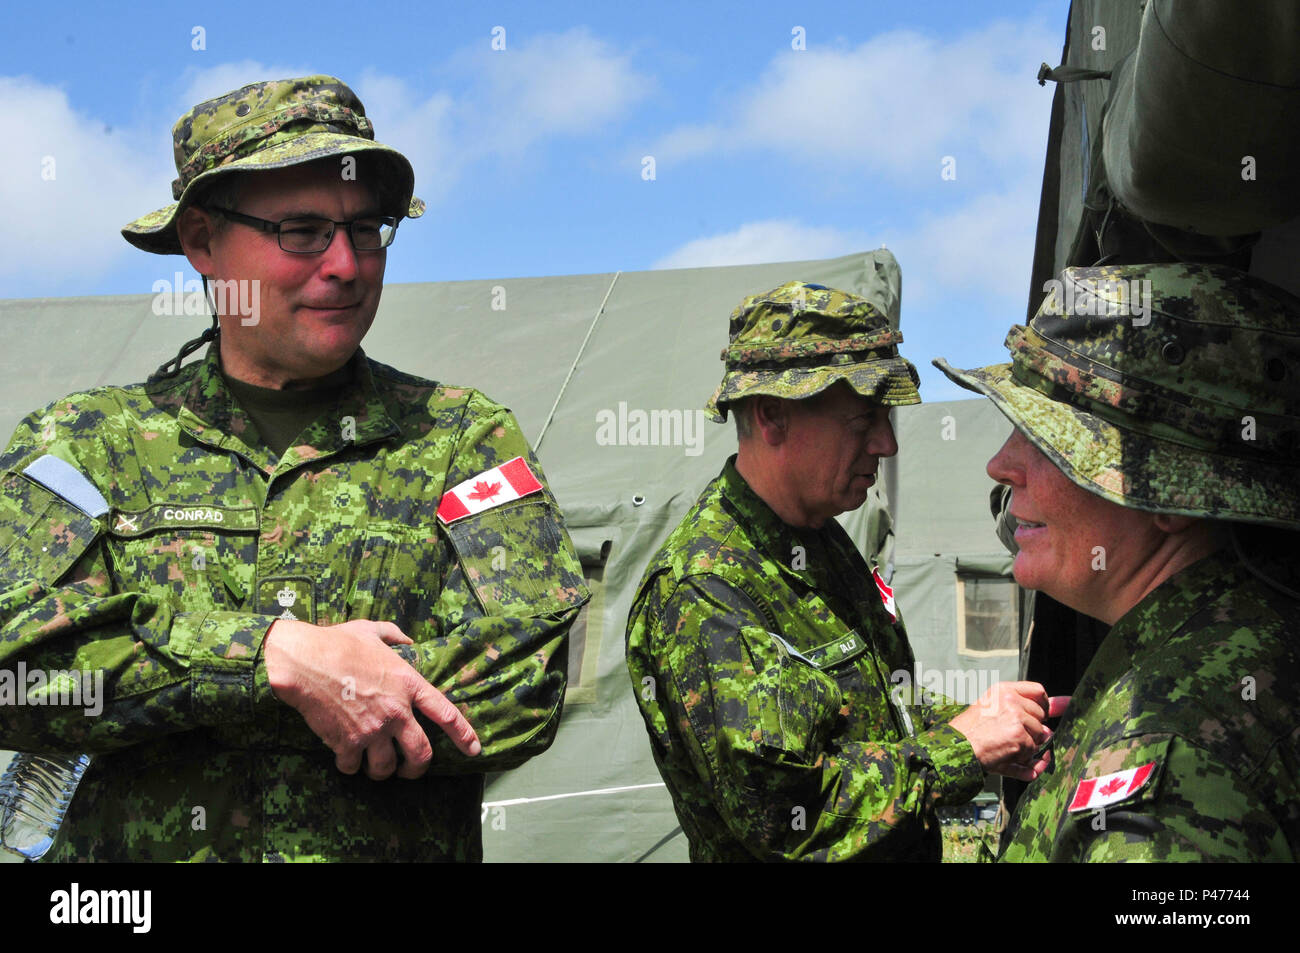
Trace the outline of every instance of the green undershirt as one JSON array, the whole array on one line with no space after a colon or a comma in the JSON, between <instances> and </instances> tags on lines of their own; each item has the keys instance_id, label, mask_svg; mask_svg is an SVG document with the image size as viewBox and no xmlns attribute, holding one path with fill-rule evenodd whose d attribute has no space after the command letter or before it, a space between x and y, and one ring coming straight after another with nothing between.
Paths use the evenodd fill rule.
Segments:
<instances>
[{"instance_id":1,"label":"green undershirt","mask_svg":"<svg viewBox=\"0 0 1300 953\"><path fill-rule=\"evenodd\" d=\"M260 387L226 376L225 381L236 401L251 419L264 445L280 458L294 441L314 421L333 406L341 389L353 378L351 362L311 387L302 389L276 389Z\"/></svg>"}]
</instances>

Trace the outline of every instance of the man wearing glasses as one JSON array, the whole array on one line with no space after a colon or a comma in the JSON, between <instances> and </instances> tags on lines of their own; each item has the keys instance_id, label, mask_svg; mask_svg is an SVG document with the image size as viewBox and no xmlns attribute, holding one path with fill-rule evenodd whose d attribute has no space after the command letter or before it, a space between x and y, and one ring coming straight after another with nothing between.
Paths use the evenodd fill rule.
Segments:
<instances>
[{"instance_id":1,"label":"man wearing glasses","mask_svg":"<svg viewBox=\"0 0 1300 953\"><path fill-rule=\"evenodd\" d=\"M176 203L124 227L126 240L151 253L183 255L215 287L214 325L144 385L104 388L63 398L22 421L0 463L0 668L102 673L105 705L97 718L78 708L14 707L0 716L0 748L90 753L94 756L49 857L58 860L480 860L483 772L514 767L551 744L565 687L566 633L588 595L559 511L512 414L474 389L440 385L378 364L359 349L379 305L386 255L401 219L423 213L408 160L377 142L359 99L336 78L317 76L250 85L197 106L175 125ZM183 358L209 340L206 358L181 367Z\"/></svg>"}]
</instances>

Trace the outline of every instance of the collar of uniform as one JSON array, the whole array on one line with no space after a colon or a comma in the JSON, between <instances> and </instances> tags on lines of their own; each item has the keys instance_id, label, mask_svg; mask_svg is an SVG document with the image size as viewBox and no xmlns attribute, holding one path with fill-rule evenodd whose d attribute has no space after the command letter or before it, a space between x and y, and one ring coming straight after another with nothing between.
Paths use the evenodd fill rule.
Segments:
<instances>
[{"instance_id":1,"label":"collar of uniform","mask_svg":"<svg viewBox=\"0 0 1300 953\"><path fill-rule=\"evenodd\" d=\"M253 427L251 420L236 402L227 385L221 370L218 340L209 345L203 361L195 365L194 374L178 416L179 425L193 437L205 444L236 451L264 469L270 470L267 451L254 448L245 441L245 437Z\"/></svg>"},{"instance_id":2,"label":"collar of uniform","mask_svg":"<svg viewBox=\"0 0 1300 953\"><path fill-rule=\"evenodd\" d=\"M738 523L768 557L785 571L799 578L811 588L826 591L832 590L834 586L829 564L834 557L829 551L830 541L829 525L818 530L793 527L783 522L771 507L751 488L735 467L736 455L728 459L720 478L724 496L735 512ZM795 568L801 561L803 568Z\"/></svg>"},{"instance_id":3,"label":"collar of uniform","mask_svg":"<svg viewBox=\"0 0 1300 953\"><path fill-rule=\"evenodd\" d=\"M281 465L291 465L335 453L349 446L360 446L386 439L400 433L400 429L390 416L375 383L370 362L359 347L351 360L353 379L341 392L336 414L320 417L304 431L298 444L288 447Z\"/></svg>"},{"instance_id":4,"label":"collar of uniform","mask_svg":"<svg viewBox=\"0 0 1300 953\"><path fill-rule=\"evenodd\" d=\"M378 392L368 361L359 347L351 360L353 379L342 391L336 415L318 420L305 431L303 442L287 449L282 465L292 457L295 464L335 452L349 445L361 445L386 438L399 432ZM203 361L198 364L178 417L180 425L196 439L213 446L235 450L268 471L271 467L265 450L254 449L243 439L253 424L232 396L221 372L218 341L210 345Z\"/></svg>"},{"instance_id":5,"label":"collar of uniform","mask_svg":"<svg viewBox=\"0 0 1300 953\"><path fill-rule=\"evenodd\" d=\"M1224 549L1208 555L1160 584L1116 622L1107 640L1115 639L1129 657L1137 652L1155 650L1177 632L1185 621L1222 595L1225 589L1243 584L1246 580L1245 571L1229 550Z\"/></svg>"}]
</instances>

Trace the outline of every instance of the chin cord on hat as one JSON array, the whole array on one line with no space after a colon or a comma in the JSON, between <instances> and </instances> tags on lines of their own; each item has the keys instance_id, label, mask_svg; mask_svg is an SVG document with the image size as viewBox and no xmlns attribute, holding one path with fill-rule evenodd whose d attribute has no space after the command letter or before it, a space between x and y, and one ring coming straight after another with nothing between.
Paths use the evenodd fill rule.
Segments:
<instances>
[{"instance_id":1,"label":"chin cord on hat","mask_svg":"<svg viewBox=\"0 0 1300 953\"><path fill-rule=\"evenodd\" d=\"M205 344L216 340L220 332L220 327L214 304L208 293L208 279L206 275L202 276L204 298L209 304L212 311L212 325L199 336L183 344L175 357L162 365L151 375L150 381L172 376L178 373L184 360Z\"/></svg>"}]
</instances>

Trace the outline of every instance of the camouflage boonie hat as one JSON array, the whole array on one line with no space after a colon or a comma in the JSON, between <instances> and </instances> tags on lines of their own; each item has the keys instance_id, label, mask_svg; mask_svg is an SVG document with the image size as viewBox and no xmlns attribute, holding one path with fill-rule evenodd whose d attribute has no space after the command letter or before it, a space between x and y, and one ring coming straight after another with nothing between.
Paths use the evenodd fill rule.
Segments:
<instances>
[{"instance_id":1,"label":"camouflage boonie hat","mask_svg":"<svg viewBox=\"0 0 1300 953\"><path fill-rule=\"evenodd\" d=\"M1075 484L1115 503L1145 511L1255 523L1294 529L1300 526L1300 298L1229 267L1182 263L1064 269L1027 328L1015 324L1005 340L1013 362L965 371L954 369L942 358L933 362L956 383L990 397L1011 422Z\"/></svg>"},{"instance_id":2,"label":"camouflage boonie hat","mask_svg":"<svg viewBox=\"0 0 1300 953\"><path fill-rule=\"evenodd\" d=\"M173 128L174 154L178 177L172 183L173 204L135 220L122 228L122 235L136 247L158 254L182 254L175 228L177 213L193 199L197 185L227 173L278 169L333 156L366 153L382 157L392 181L385 182L377 198L392 198L392 207L385 212L414 218L424 214L424 202L413 196L414 172L408 160L397 150L373 141L374 129L360 101L349 87L333 76L318 76L254 83L200 104L180 118Z\"/></svg>"},{"instance_id":3,"label":"camouflage boonie hat","mask_svg":"<svg viewBox=\"0 0 1300 953\"><path fill-rule=\"evenodd\" d=\"M715 422L725 422L729 404L744 397L757 394L793 399L812 397L842 379L858 393L887 406L920 403L916 368L898 352L903 337L897 328L901 281L899 267L891 252L882 248L867 257L869 298L802 281L792 281L766 293L748 296L730 317L729 346L721 352L726 368L722 381L705 408Z\"/></svg>"}]
</instances>

